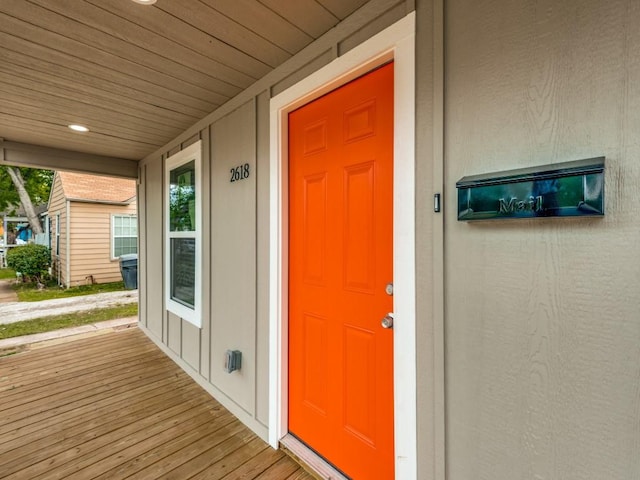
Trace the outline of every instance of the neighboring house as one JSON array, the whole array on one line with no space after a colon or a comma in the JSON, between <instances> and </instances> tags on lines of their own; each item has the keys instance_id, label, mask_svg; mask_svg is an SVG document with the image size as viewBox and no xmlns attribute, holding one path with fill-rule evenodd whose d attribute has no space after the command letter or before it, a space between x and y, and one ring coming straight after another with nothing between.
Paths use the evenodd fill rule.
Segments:
<instances>
[{"instance_id":1,"label":"neighboring house","mask_svg":"<svg viewBox=\"0 0 640 480\"><path fill-rule=\"evenodd\" d=\"M4 212L0 213L0 235L6 243L11 243L15 244L15 241L9 242L6 241L5 234L9 235L10 231L14 233L16 238L20 240L20 243L28 243L33 242L46 244L44 240L48 230L47 205L43 203L34 206L34 211L40 218L41 225L43 229L42 241L38 242L37 235L33 233L32 229L25 211L21 205L17 209L13 209L9 212Z\"/></svg>"},{"instance_id":2,"label":"neighboring house","mask_svg":"<svg viewBox=\"0 0 640 480\"><path fill-rule=\"evenodd\" d=\"M59 283L67 287L90 283L107 283L121 280L119 260L120 255L137 252L137 223L136 184L134 180L56 171L51 191L48 208L51 235L52 273Z\"/></svg>"},{"instance_id":3,"label":"neighboring house","mask_svg":"<svg viewBox=\"0 0 640 480\"><path fill-rule=\"evenodd\" d=\"M43 234L34 234L22 206L9 214L5 212L0 213L0 268L6 267L6 255L9 249L27 243L36 243L50 247L49 240L49 222L46 204L35 205L35 212L39 215L43 230Z\"/></svg>"}]
</instances>

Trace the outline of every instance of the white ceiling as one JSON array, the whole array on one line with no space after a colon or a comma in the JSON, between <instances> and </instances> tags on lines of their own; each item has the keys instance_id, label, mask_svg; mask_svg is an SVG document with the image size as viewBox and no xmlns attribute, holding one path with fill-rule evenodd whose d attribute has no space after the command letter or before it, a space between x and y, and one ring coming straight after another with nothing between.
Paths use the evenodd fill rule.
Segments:
<instances>
[{"instance_id":1,"label":"white ceiling","mask_svg":"<svg viewBox=\"0 0 640 480\"><path fill-rule=\"evenodd\" d=\"M0 0L0 139L106 156L138 160L153 152L292 56L364 4L368 0L158 0L154 6L144 6L129 0ZM88 133L74 133L66 127L70 124L83 124L92 130Z\"/></svg>"}]
</instances>

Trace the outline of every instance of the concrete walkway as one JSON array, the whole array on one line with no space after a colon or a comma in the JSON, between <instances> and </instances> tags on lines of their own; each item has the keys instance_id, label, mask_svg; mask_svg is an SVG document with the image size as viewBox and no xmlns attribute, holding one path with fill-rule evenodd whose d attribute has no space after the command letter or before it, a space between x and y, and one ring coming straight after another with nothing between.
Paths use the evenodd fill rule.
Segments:
<instances>
[{"instance_id":1,"label":"concrete walkway","mask_svg":"<svg viewBox=\"0 0 640 480\"><path fill-rule=\"evenodd\" d=\"M111 307L118 305L134 303L138 301L138 290L120 291L103 293L50 300L46 300L35 302L20 302L14 301L7 303L0 303L0 324L7 324L37 318Z\"/></svg>"},{"instance_id":2,"label":"concrete walkway","mask_svg":"<svg viewBox=\"0 0 640 480\"><path fill-rule=\"evenodd\" d=\"M7 324L32 319L109 307L125 304L136 303L138 299L138 290L111 292L35 302L18 302L17 296L11 286L12 280L0 281L0 324ZM137 317L124 318L57 330L43 333L10 338L0 340L0 356L67 341L107 333L125 328L137 327Z\"/></svg>"},{"instance_id":3,"label":"concrete walkway","mask_svg":"<svg viewBox=\"0 0 640 480\"><path fill-rule=\"evenodd\" d=\"M75 340L108 333L127 328L136 328L138 317L129 317L125 318L96 323L35 334L9 338L0 340L0 357L11 354L66 342L71 340Z\"/></svg>"}]
</instances>

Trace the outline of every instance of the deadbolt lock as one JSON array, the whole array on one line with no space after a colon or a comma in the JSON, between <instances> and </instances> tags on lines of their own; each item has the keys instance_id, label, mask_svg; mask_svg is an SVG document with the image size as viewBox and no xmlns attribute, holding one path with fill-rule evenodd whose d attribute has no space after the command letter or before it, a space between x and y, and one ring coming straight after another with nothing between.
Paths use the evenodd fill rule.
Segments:
<instances>
[{"instance_id":1,"label":"deadbolt lock","mask_svg":"<svg viewBox=\"0 0 640 480\"><path fill-rule=\"evenodd\" d=\"M390 312L382 319L381 323L382 327L386 329L390 329L393 328L394 314Z\"/></svg>"},{"instance_id":2,"label":"deadbolt lock","mask_svg":"<svg viewBox=\"0 0 640 480\"><path fill-rule=\"evenodd\" d=\"M393 289L394 287L392 282L391 282L387 284L385 288L385 291L387 295L392 296L393 294Z\"/></svg>"}]
</instances>

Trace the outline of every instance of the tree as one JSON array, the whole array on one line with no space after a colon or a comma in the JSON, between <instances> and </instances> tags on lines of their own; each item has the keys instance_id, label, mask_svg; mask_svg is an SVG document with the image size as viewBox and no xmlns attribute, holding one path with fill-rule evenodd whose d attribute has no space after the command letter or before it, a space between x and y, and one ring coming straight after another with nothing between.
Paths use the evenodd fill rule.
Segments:
<instances>
[{"instance_id":1,"label":"tree","mask_svg":"<svg viewBox=\"0 0 640 480\"><path fill-rule=\"evenodd\" d=\"M39 204L47 202L53 178L53 172L48 170L44 170L6 166L0 167L0 211L6 211L10 213L15 213L16 205L21 205L26 215L34 233L42 233L43 231L39 218L35 211L34 204Z\"/></svg>"}]
</instances>

